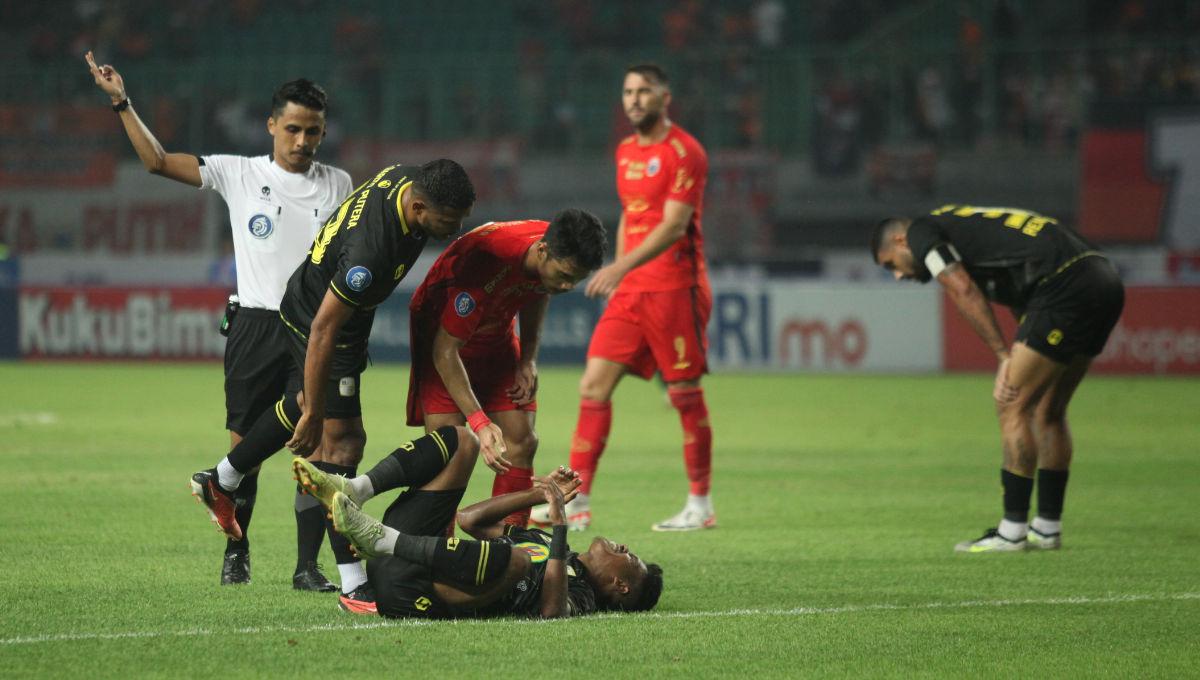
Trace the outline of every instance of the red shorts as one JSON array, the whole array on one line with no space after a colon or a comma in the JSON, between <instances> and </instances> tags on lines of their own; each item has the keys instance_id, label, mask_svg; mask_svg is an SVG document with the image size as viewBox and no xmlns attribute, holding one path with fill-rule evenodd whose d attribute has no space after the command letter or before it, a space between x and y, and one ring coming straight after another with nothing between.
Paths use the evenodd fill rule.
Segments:
<instances>
[{"instance_id":1,"label":"red shorts","mask_svg":"<svg viewBox=\"0 0 1200 680\"><path fill-rule=\"evenodd\" d=\"M666 382L694 380L707 372L707 342L706 328L712 308L711 290L702 286L666 291L620 293L612 296L593 333L587 354L588 358L601 358L625 365L635 375L647 380L658 370Z\"/></svg>"},{"instance_id":2,"label":"red shorts","mask_svg":"<svg viewBox=\"0 0 1200 680\"><path fill-rule=\"evenodd\" d=\"M473 392L486 413L515 410L537 411L536 400L523 406L515 405L506 392L515 384L516 371L520 358L519 339L512 334L507 341L492 341L487 343L492 351L476 355L464 351L462 358ZM428 347L422 351L415 343L407 406L407 425L412 426L423 426L425 414L460 413L458 408L433 364Z\"/></svg>"}]
</instances>

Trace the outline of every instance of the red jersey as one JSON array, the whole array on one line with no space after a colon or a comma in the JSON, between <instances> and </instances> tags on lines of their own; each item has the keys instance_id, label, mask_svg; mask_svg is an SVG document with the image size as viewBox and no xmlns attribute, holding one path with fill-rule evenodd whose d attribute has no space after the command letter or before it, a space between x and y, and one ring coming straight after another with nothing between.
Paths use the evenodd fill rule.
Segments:
<instances>
[{"instance_id":1,"label":"red jersey","mask_svg":"<svg viewBox=\"0 0 1200 680\"><path fill-rule=\"evenodd\" d=\"M617 292L642 292L672 290L700 285L708 286L701 228L704 191L707 179L708 165L707 154L697 140L677 125L672 124L662 142L645 146L639 145L635 135L622 140L616 149L617 189L623 210L625 252L629 252L643 242L648 234L662 221L665 203L669 199L692 205L694 210L685 235L656 257L630 272L621 282Z\"/></svg>"},{"instance_id":2,"label":"red jersey","mask_svg":"<svg viewBox=\"0 0 1200 680\"><path fill-rule=\"evenodd\" d=\"M528 248L542 238L550 224L545 221L528 220L511 222L488 223L474 229L456 240L441 254L411 298L410 307L412 322L419 333L432 332L439 323L453 336L467 342L460 352L464 355L479 355L510 341L514 334L515 318L520 309L537 298L548 294L541 286L540 278L524 273L523 260Z\"/></svg>"}]
</instances>

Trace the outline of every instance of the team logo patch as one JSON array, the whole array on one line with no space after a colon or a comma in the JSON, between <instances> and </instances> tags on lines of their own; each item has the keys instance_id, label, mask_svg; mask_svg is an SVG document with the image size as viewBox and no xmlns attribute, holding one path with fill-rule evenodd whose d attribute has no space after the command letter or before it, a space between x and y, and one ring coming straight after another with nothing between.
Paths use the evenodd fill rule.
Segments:
<instances>
[{"instance_id":1,"label":"team logo patch","mask_svg":"<svg viewBox=\"0 0 1200 680\"><path fill-rule=\"evenodd\" d=\"M378 187L383 188L387 188L391 186L391 181L385 179L380 181L377 185Z\"/></svg>"},{"instance_id":2,"label":"team logo patch","mask_svg":"<svg viewBox=\"0 0 1200 680\"><path fill-rule=\"evenodd\" d=\"M428 598L422 596L417 598L414 602L414 607L420 611L424 611L428 610L432 603Z\"/></svg>"},{"instance_id":3,"label":"team logo patch","mask_svg":"<svg viewBox=\"0 0 1200 680\"><path fill-rule=\"evenodd\" d=\"M514 548L522 550L528 554L532 563L536 564L547 561L549 554L549 547L537 543L529 542L514 544Z\"/></svg>"},{"instance_id":4,"label":"team logo patch","mask_svg":"<svg viewBox=\"0 0 1200 680\"><path fill-rule=\"evenodd\" d=\"M476 303L470 294L464 291L459 294L455 299L455 309L457 314L461 317L465 317L471 314L476 309Z\"/></svg>"},{"instance_id":5,"label":"team logo patch","mask_svg":"<svg viewBox=\"0 0 1200 680\"><path fill-rule=\"evenodd\" d=\"M266 214L256 214L249 220L248 229L251 235L259 239L266 239L273 233L273 222Z\"/></svg>"},{"instance_id":6,"label":"team logo patch","mask_svg":"<svg viewBox=\"0 0 1200 680\"><path fill-rule=\"evenodd\" d=\"M270 187L268 186L263 186L261 189L261 194L265 197L270 195L271 191Z\"/></svg>"},{"instance_id":7,"label":"team logo patch","mask_svg":"<svg viewBox=\"0 0 1200 680\"><path fill-rule=\"evenodd\" d=\"M346 279L347 286L353 291L360 292L366 289L371 283L373 277L369 269L363 266L354 266L347 272Z\"/></svg>"},{"instance_id":8,"label":"team logo patch","mask_svg":"<svg viewBox=\"0 0 1200 680\"><path fill-rule=\"evenodd\" d=\"M1056 346L1060 344L1063 338L1063 334L1061 330L1055 329L1048 334L1047 338L1047 342L1052 346Z\"/></svg>"},{"instance_id":9,"label":"team logo patch","mask_svg":"<svg viewBox=\"0 0 1200 680\"><path fill-rule=\"evenodd\" d=\"M357 390L356 382L354 376L348 376L340 378L338 385L339 394L344 397L350 397L354 396Z\"/></svg>"},{"instance_id":10,"label":"team logo patch","mask_svg":"<svg viewBox=\"0 0 1200 680\"><path fill-rule=\"evenodd\" d=\"M648 161L645 172L647 177L653 177L661 170L661 160L659 157L655 156Z\"/></svg>"},{"instance_id":11,"label":"team logo patch","mask_svg":"<svg viewBox=\"0 0 1200 680\"><path fill-rule=\"evenodd\" d=\"M394 280L400 280L404 276L406 269L406 265L400 264L396 269L394 273Z\"/></svg>"}]
</instances>

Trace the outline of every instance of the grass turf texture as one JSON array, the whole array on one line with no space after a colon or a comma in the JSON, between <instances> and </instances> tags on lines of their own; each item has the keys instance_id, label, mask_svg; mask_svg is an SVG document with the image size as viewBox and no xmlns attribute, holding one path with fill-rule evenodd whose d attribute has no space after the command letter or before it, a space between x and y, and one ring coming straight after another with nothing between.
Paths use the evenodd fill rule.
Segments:
<instances>
[{"instance_id":1,"label":"grass turf texture","mask_svg":"<svg viewBox=\"0 0 1200 680\"><path fill-rule=\"evenodd\" d=\"M1200 530L1196 524L1200 482L1200 388L1195 380L1090 377L1071 408L1077 454L1067 500L1062 552L971 556L952 554L953 543L976 535L999 518L999 443L990 403L990 376L898 377L715 375L705 381L716 441L714 498L721 527L693 534L653 534L648 526L678 510L685 495L677 418L655 386L630 379L617 392L613 432L594 492L595 528L665 567L666 589L656 613L544 623L510 620L412 624L343 614L331 596L291 591L295 531L287 454L278 454L264 465L252 535L253 584L242 588L217 586L223 540L187 493L189 474L216 461L226 448L219 366L140 365L0 364L0 434L3 438L0 517L0 668L4 677L221 675L225 677L375 675L519 678L567 667L572 676L630 677L787 676L1178 676L1194 674L1200 655ZM402 425L407 377L402 367L376 366L366 373L364 408L369 438L367 466L416 433ZM578 368L542 371L538 472L563 462L575 417ZM480 463L466 500L490 493L491 474ZM392 495L366 505L378 516ZM595 533L570 535L580 548ZM322 559L336 578L327 545Z\"/></svg>"}]
</instances>

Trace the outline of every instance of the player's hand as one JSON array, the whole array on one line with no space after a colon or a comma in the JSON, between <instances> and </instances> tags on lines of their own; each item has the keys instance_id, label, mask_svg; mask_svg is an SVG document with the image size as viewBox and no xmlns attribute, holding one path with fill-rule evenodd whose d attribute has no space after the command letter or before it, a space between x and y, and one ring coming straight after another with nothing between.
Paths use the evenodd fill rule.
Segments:
<instances>
[{"instance_id":1,"label":"player's hand","mask_svg":"<svg viewBox=\"0 0 1200 680\"><path fill-rule=\"evenodd\" d=\"M566 524L566 516L565 507L566 501L563 493L557 484L549 484L542 487L543 496L549 505L549 517L551 524L556 525Z\"/></svg>"},{"instance_id":2,"label":"player's hand","mask_svg":"<svg viewBox=\"0 0 1200 680\"><path fill-rule=\"evenodd\" d=\"M286 445L288 449L298 456L307 457L315 450L321 441L323 432L323 418L314 417L310 414L306 413L300 416L293 435Z\"/></svg>"},{"instance_id":3,"label":"player's hand","mask_svg":"<svg viewBox=\"0 0 1200 680\"><path fill-rule=\"evenodd\" d=\"M564 466L559 466L555 471L544 477L533 477L534 486L540 488L549 485L557 486L562 493L565 502L569 502L575 498L582 483L578 473Z\"/></svg>"},{"instance_id":4,"label":"player's hand","mask_svg":"<svg viewBox=\"0 0 1200 680\"><path fill-rule=\"evenodd\" d=\"M477 432L480 442L480 451L486 465L494 471L502 474L507 472L512 465L505 456L507 452L502 431L495 423L489 423Z\"/></svg>"},{"instance_id":5,"label":"player's hand","mask_svg":"<svg viewBox=\"0 0 1200 680\"><path fill-rule=\"evenodd\" d=\"M506 391L508 396L516 406L524 406L534 402L538 385L538 378L536 362L530 361L521 363L517 368L514 385Z\"/></svg>"},{"instance_id":6,"label":"player's hand","mask_svg":"<svg viewBox=\"0 0 1200 680\"><path fill-rule=\"evenodd\" d=\"M993 396L997 404L1006 404L1014 400L1017 396L1018 390L1008 382L1008 371L1010 363L1010 358L1006 357L1000 361L995 378Z\"/></svg>"},{"instance_id":7,"label":"player's hand","mask_svg":"<svg viewBox=\"0 0 1200 680\"><path fill-rule=\"evenodd\" d=\"M589 297L599 297L608 298L616 289L627 272L618 263L614 262L598 270L588 283L584 293Z\"/></svg>"},{"instance_id":8,"label":"player's hand","mask_svg":"<svg viewBox=\"0 0 1200 680\"><path fill-rule=\"evenodd\" d=\"M89 51L84 56L97 85L111 98L114 105L119 103L126 98L126 94L123 79L117 71L110 65L99 66L95 63L93 52Z\"/></svg>"}]
</instances>

